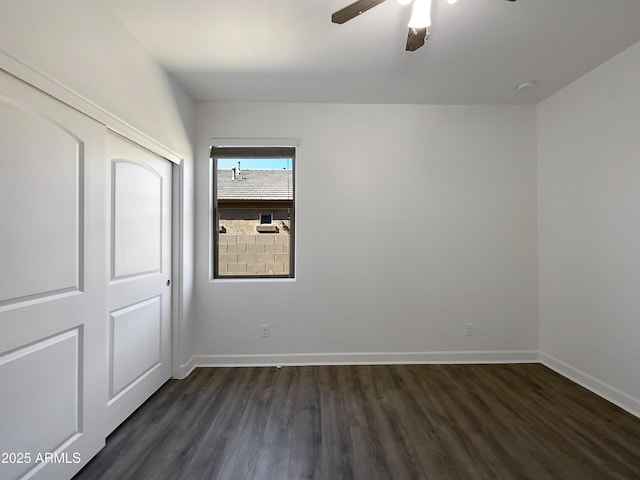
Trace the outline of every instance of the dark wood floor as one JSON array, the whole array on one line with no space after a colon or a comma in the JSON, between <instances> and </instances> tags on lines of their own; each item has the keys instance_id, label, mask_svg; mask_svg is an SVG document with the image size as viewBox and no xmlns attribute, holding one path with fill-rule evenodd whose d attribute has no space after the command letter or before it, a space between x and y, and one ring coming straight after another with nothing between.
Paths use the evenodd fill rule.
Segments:
<instances>
[{"instance_id":1,"label":"dark wood floor","mask_svg":"<svg viewBox=\"0 0 640 480\"><path fill-rule=\"evenodd\" d=\"M433 365L254 368L197 368L186 380L169 382L108 438L107 445L75 478L79 479L188 479L264 479L269 480L292 479L398 479L462 479L573 480L640 479L640 420L539 364L512 365Z\"/></svg>"}]
</instances>

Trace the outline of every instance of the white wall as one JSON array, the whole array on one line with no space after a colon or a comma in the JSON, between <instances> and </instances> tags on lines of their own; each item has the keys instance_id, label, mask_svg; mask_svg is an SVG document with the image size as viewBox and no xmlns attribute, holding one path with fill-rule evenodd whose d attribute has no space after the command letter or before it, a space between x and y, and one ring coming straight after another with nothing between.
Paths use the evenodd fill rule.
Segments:
<instances>
[{"instance_id":1,"label":"white wall","mask_svg":"<svg viewBox=\"0 0 640 480\"><path fill-rule=\"evenodd\" d=\"M537 358L538 344L536 206L536 131L534 107L286 104L197 104L196 219L196 269L197 361L210 364L277 362L281 353L299 354L287 361L481 360ZM295 281L209 281L209 182L208 139L213 138L296 138L299 142L297 153L297 275ZM459 355L321 355L329 353L439 352L452 351ZM261 322L271 324L271 339L259 339ZM464 322L474 323L475 335L467 338L463 333ZM346 245L335 235L348 236L352 241ZM503 351L519 351L511 356Z\"/></svg>"},{"instance_id":2,"label":"white wall","mask_svg":"<svg viewBox=\"0 0 640 480\"><path fill-rule=\"evenodd\" d=\"M181 206L184 218L181 234L184 269L181 273L183 282L181 305L182 313L182 332L179 363L183 363L191 356L192 338L189 322L193 273L193 176L192 134L194 127L194 105L188 97L161 69L157 64L139 45L127 30L97 1L75 0L0 0L0 51L70 89L139 130L183 158L182 184L184 192Z\"/></svg>"},{"instance_id":3,"label":"white wall","mask_svg":"<svg viewBox=\"0 0 640 480\"><path fill-rule=\"evenodd\" d=\"M537 112L538 131L539 193L540 317L541 332L540 343L543 361L638 414L640 410L640 294L640 100L637 83L640 78L640 44L636 44L538 105Z\"/></svg>"}]
</instances>

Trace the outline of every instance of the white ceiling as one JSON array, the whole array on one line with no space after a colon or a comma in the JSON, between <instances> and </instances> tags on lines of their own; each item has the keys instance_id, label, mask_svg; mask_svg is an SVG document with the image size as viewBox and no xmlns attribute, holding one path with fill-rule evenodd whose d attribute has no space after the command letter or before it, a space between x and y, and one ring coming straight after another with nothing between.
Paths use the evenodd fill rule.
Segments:
<instances>
[{"instance_id":1,"label":"white ceiling","mask_svg":"<svg viewBox=\"0 0 640 480\"><path fill-rule=\"evenodd\" d=\"M469 104L532 104L537 103L598 65L640 40L640 0L519 0L513 3L502 0L460 0L453 6L443 0L434 0L431 37L423 47L415 52L405 52L405 45L410 8L389 0L343 25L331 24L330 17L333 12L349 4L353 0L101 0L139 41L196 101L307 102ZM526 81L536 81L535 87L518 94L515 86Z\"/></svg>"}]
</instances>

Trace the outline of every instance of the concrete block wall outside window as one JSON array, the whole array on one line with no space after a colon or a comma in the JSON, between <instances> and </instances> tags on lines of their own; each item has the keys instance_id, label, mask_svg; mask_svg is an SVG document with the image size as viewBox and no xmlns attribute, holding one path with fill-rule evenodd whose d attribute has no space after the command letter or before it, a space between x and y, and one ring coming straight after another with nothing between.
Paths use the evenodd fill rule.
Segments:
<instances>
[{"instance_id":1,"label":"concrete block wall outside window","mask_svg":"<svg viewBox=\"0 0 640 480\"><path fill-rule=\"evenodd\" d=\"M293 277L293 252L295 224L294 217L294 169L295 147L212 146L211 151L213 184L213 247L212 254L213 278L232 278L243 277L252 278Z\"/></svg>"},{"instance_id":2,"label":"concrete block wall outside window","mask_svg":"<svg viewBox=\"0 0 640 480\"><path fill-rule=\"evenodd\" d=\"M289 235L271 234L239 235L233 234L219 234L219 255L218 272L233 275L288 274L290 266L290 254Z\"/></svg>"}]
</instances>

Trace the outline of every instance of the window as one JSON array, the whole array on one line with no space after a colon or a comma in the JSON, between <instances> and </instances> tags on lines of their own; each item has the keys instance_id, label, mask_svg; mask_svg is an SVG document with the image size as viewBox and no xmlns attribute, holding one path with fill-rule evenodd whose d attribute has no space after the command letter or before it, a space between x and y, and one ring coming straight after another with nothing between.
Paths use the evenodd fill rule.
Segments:
<instances>
[{"instance_id":1,"label":"window","mask_svg":"<svg viewBox=\"0 0 640 480\"><path fill-rule=\"evenodd\" d=\"M265 225L272 224L273 222L273 214L271 213L261 213L260 216L260 224Z\"/></svg>"},{"instance_id":2,"label":"window","mask_svg":"<svg viewBox=\"0 0 640 480\"><path fill-rule=\"evenodd\" d=\"M295 230L294 199L294 171L295 147L220 147L214 146L211 150L213 178L213 243L212 261L213 278L294 278L294 234Z\"/></svg>"}]
</instances>

